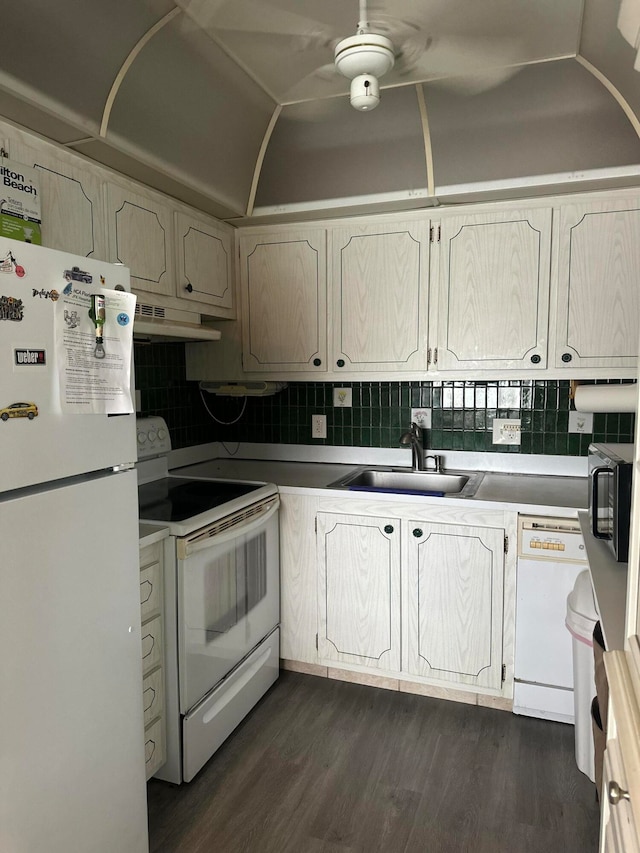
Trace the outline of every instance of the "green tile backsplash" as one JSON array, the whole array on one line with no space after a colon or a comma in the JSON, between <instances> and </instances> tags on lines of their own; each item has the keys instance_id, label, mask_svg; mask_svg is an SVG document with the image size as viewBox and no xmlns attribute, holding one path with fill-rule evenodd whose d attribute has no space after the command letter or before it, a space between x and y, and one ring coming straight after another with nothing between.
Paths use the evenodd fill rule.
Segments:
<instances>
[{"instance_id":1,"label":"green tile backsplash","mask_svg":"<svg viewBox=\"0 0 640 853\"><path fill-rule=\"evenodd\" d=\"M428 382L380 382L336 383L336 387L351 387L353 408L333 408L333 383L293 383L273 397L238 399L205 395L206 404L218 421L233 422L245 407L237 423L226 425L214 421L204 407L197 383L186 381L184 344L179 343L135 345L136 385L141 391L143 415L162 415L168 423L174 448L215 441L378 447L397 447L400 434L409 425L411 407L432 408L432 429L426 432L426 446L441 450L465 450L562 455L585 455L590 441L625 442L634 441L634 414L594 414L593 433L572 435L568 431L570 403L568 380L524 380ZM521 418L521 446L493 445L492 441L492 419L497 418ZM327 440L311 439L311 414L327 415Z\"/></svg>"}]
</instances>

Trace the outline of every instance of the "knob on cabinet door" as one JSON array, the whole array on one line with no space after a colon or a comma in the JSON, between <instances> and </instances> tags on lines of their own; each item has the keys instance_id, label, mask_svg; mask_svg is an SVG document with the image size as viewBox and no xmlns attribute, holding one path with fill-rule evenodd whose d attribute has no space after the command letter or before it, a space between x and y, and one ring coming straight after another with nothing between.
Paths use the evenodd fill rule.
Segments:
<instances>
[{"instance_id":1,"label":"knob on cabinet door","mask_svg":"<svg viewBox=\"0 0 640 853\"><path fill-rule=\"evenodd\" d=\"M567 363L571 362L572 360L572 355L566 352L562 354L561 358L562 362Z\"/></svg>"},{"instance_id":2,"label":"knob on cabinet door","mask_svg":"<svg viewBox=\"0 0 640 853\"><path fill-rule=\"evenodd\" d=\"M185 290L190 293L194 292L193 291L193 287L190 283L185 286Z\"/></svg>"},{"instance_id":3,"label":"knob on cabinet door","mask_svg":"<svg viewBox=\"0 0 640 853\"><path fill-rule=\"evenodd\" d=\"M607 788L609 804L616 805L622 800L630 801L630 796L628 792L620 787L618 783L614 781L609 781Z\"/></svg>"},{"instance_id":4,"label":"knob on cabinet door","mask_svg":"<svg viewBox=\"0 0 640 853\"><path fill-rule=\"evenodd\" d=\"M385 533L390 534L394 532L394 528L392 525L388 524L389 525L385 525L384 529Z\"/></svg>"},{"instance_id":5,"label":"knob on cabinet door","mask_svg":"<svg viewBox=\"0 0 640 853\"><path fill-rule=\"evenodd\" d=\"M322 363L320 358L315 358L313 361L313 365L317 367L321 366L321 362Z\"/></svg>"},{"instance_id":6,"label":"knob on cabinet door","mask_svg":"<svg viewBox=\"0 0 640 853\"><path fill-rule=\"evenodd\" d=\"M414 528L412 532L413 536L417 538L421 538L423 534L423 530L419 528Z\"/></svg>"},{"instance_id":7,"label":"knob on cabinet door","mask_svg":"<svg viewBox=\"0 0 640 853\"><path fill-rule=\"evenodd\" d=\"M535 354L531 356L531 362L534 364L539 364L541 360L541 356L539 354Z\"/></svg>"}]
</instances>

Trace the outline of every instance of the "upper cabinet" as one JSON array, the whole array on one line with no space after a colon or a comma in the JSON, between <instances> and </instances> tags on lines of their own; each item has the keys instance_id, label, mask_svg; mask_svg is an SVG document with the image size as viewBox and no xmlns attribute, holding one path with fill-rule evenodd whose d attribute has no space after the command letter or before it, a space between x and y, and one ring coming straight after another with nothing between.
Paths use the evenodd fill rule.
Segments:
<instances>
[{"instance_id":1,"label":"upper cabinet","mask_svg":"<svg viewBox=\"0 0 640 853\"><path fill-rule=\"evenodd\" d=\"M98 175L84 167L77 156L37 140L25 141L25 134L16 134L16 139L9 142L11 158L36 169L39 181L42 221L42 245L75 254L103 260L107 258L106 235L102 213L102 183Z\"/></svg>"},{"instance_id":2,"label":"upper cabinet","mask_svg":"<svg viewBox=\"0 0 640 853\"><path fill-rule=\"evenodd\" d=\"M637 363L638 335L640 308L640 198L627 197L617 200L564 205L560 212L559 239L556 348L554 354L556 367L634 368Z\"/></svg>"},{"instance_id":3,"label":"upper cabinet","mask_svg":"<svg viewBox=\"0 0 640 853\"><path fill-rule=\"evenodd\" d=\"M429 221L399 222L385 224L339 227L332 230L329 238L331 271L333 354L333 369L358 372L388 370L426 370L428 362L427 337L428 317Z\"/></svg>"},{"instance_id":4,"label":"upper cabinet","mask_svg":"<svg viewBox=\"0 0 640 853\"><path fill-rule=\"evenodd\" d=\"M213 220L180 212L175 215L176 232L177 276L178 295L183 299L220 308L231 309L233 302L232 277L233 254L233 229Z\"/></svg>"},{"instance_id":5,"label":"upper cabinet","mask_svg":"<svg viewBox=\"0 0 640 853\"><path fill-rule=\"evenodd\" d=\"M174 290L174 276L171 210L153 196L130 191L119 185L109 184L107 188L106 201L110 261L122 263L130 269L132 290L172 296Z\"/></svg>"},{"instance_id":6,"label":"upper cabinet","mask_svg":"<svg viewBox=\"0 0 640 853\"><path fill-rule=\"evenodd\" d=\"M547 342L552 209L539 208L443 218L441 225L439 303L436 369L441 370L517 369L542 370L547 366Z\"/></svg>"},{"instance_id":7,"label":"upper cabinet","mask_svg":"<svg viewBox=\"0 0 640 853\"><path fill-rule=\"evenodd\" d=\"M279 230L240 236L240 278L242 294L243 362L245 371L301 371L323 373L327 370L326 323L326 231L320 228Z\"/></svg>"}]
</instances>

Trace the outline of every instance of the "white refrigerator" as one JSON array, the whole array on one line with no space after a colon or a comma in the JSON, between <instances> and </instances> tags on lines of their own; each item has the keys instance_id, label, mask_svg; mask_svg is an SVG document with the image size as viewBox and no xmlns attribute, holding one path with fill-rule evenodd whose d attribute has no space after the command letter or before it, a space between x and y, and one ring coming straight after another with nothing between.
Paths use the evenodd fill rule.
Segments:
<instances>
[{"instance_id":1,"label":"white refrigerator","mask_svg":"<svg viewBox=\"0 0 640 853\"><path fill-rule=\"evenodd\" d=\"M135 414L82 414L69 407L67 393L60 383L61 370L80 387L93 381L75 352L72 370L59 346L62 294L80 293L75 319L87 326L83 300L91 300L89 335L101 336L107 359L113 356L109 329L96 321L97 296L129 289L128 269L0 237L0 849L5 853L143 853L148 850L143 724L138 553ZM117 318L121 329L133 320L123 310Z\"/></svg>"}]
</instances>

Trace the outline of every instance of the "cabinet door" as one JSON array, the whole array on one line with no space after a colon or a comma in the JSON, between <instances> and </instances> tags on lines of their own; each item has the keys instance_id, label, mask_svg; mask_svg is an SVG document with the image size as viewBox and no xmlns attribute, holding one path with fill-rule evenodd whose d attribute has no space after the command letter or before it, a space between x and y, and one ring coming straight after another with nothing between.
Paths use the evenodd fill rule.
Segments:
<instances>
[{"instance_id":1,"label":"cabinet door","mask_svg":"<svg viewBox=\"0 0 640 853\"><path fill-rule=\"evenodd\" d=\"M419 223L400 222L386 225L336 228L331 234L333 330L334 369L369 371L386 369L401 370L427 370L429 221Z\"/></svg>"},{"instance_id":2,"label":"cabinet door","mask_svg":"<svg viewBox=\"0 0 640 853\"><path fill-rule=\"evenodd\" d=\"M625 642L626 650L605 652L604 661L610 696L607 726L607 742L604 759L601 805L601 841L600 850L610 853L637 853L640 849L638 839L640 787L640 639L637 635L630 635Z\"/></svg>"},{"instance_id":3,"label":"cabinet door","mask_svg":"<svg viewBox=\"0 0 640 853\"><path fill-rule=\"evenodd\" d=\"M148 292L173 296L175 286L173 267L171 211L152 196L136 194L111 183L107 188L107 215L109 230L110 261L122 263L130 269L132 291L137 292Z\"/></svg>"},{"instance_id":4,"label":"cabinet door","mask_svg":"<svg viewBox=\"0 0 640 853\"><path fill-rule=\"evenodd\" d=\"M504 531L500 529L410 521L407 538L407 659L403 667L409 673L448 682L500 690L502 682L502 622L504 563Z\"/></svg>"},{"instance_id":5,"label":"cabinet door","mask_svg":"<svg viewBox=\"0 0 640 853\"><path fill-rule=\"evenodd\" d=\"M178 279L178 296L186 300L219 308L231 309L233 300L232 279L232 230L205 218L189 216L181 212L176 214L176 244Z\"/></svg>"},{"instance_id":6,"label":"cabinet door","mask_svg":"<svg viewBox=\"0 0 640 853\"><path fill-rule=\"evenodd\" d=\"M640 198L625 200L563 206L560 216L558 274L556 367L635 367L637 360L640 298Z\"/></svg>"},{"instance_id":7,"label":"cabinet door","mask_svg":"<svg viewBox=\"0 0 640 853\"><path fill-rule=\"evenodd\" d=\"M280 518L280 654L283 659L316 664L318 653L316 645L317 623L317 587L316 542L314 529L318 500L314 497L281 493Z\"/></svg>"},{"instance_id":8,"label":"cabinet door","mask_svg":"<svg viewBox=\"0 0 640 853\"><path fill-rule=\"evenodd\" d=\"M440 288L438 313L437 368L441 370L514 368L541 369L546 368L550 265L551 209L532 209L443 219L441 226Z\"/></svg>"},{"instance_id":9,"label":"cabinet door","mask_svg":"<svg viewBox=\"0 0 640 853\"><path fill-rule=\"evenodd\" d=\"M326 232L322 229L305 229L305 231L268 233L257 235L240 235L240 255L243 308L242 314L243 332L243 361L245 370L278 372L293 371L326 372Z\"/></svg>"},{"instance_id":10,"label":"cabinet door","mask_svg":"<svg viewBox=\"0 0 640 853\"><path fill-rule=\"evenodd\" d=\"M11 143L11 157L36 169L39 184L42 219L42 244L48 247L88 257L107 260L105 223L102 208L102 182L98 173L92 171L90 166L83 167L83 162L78 156L59 151L45 143L29 145L17 140Z\"/></svg>"},{"instance_id":11,"label":"cabinet door","mask_svg":"<svg viewBox=\"0 0 640 853\"><path fill-rule=\"evenodd\" d=\"M319 621L319 659L358 664L377 669L398 671L400 667L400 522L396 519L319 513L317 517Z\"/></svg>"}]
</instances>

